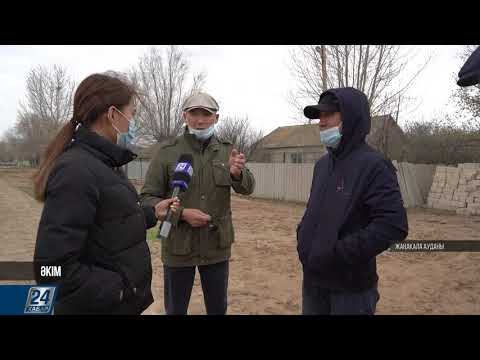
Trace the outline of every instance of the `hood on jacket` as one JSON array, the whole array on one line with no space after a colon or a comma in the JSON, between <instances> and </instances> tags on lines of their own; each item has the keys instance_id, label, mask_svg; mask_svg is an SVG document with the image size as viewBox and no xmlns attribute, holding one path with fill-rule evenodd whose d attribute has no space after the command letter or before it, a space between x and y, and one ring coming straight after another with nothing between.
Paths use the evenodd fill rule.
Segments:
<instances>
[{"instance_id":1,"label":"hood on jacket","mask_svg":"<svg viewBox=\"0 0 480 360\"><path fill-rule=\"evenodd\" d=\"M338 158L344 157L354 149L365 142L366 137L369 133L371 128L371 120L368 100L365 94L354 88L348 87L328 90L321 94L320 99L328 94L332 94L338 99L342 120L342 138L339 145L336 149L328 149Z\"/></svg>"}]
</instances>

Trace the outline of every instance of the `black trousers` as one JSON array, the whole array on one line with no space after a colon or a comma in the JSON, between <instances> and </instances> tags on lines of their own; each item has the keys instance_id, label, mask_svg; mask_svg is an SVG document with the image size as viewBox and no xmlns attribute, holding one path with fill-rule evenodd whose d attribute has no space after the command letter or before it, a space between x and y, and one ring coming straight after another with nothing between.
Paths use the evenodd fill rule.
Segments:
<instances>
[{"instance_id":1,"label":"black trousers","mask_svg":"<svg viewBox=\"0 0 480 360\"><path fill-rule=\"evenodd\" d=\"M310 279L304 275L302 294L302 315L374 315L376 310L376 305L380 298L377 286L362 292L334 292L328 289L321 288L312 283Z\"/></svg>"},{"instance_id":2,"label":"black trousers","mask_svg":"<svg viewBox=\"0 0 480 360\"><path fill-rule=\"evenodd\" d=\"M196 271L196 267L172 267L164 266L164 304L167 315L186 315L188 309ZM227 310L227 298L229 267L229 261L218 263L198 266L207 314L210 315L225 315Z\"/></svg>"}]
</instances>

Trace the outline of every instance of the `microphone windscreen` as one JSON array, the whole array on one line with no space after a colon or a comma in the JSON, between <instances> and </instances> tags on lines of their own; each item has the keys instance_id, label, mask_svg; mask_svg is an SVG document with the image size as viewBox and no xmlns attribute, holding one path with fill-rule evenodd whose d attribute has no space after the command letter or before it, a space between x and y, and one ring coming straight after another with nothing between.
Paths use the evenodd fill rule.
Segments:
<instances>
[{"instance_id":1,"label":"microphone windscreen","mask_svg":"<svg viewBox=\"0 0 480 360\"><path fill-rule=\"evenodd\" d=\"M182 154L179 158L173 175L172 182L172 187L180 187L184 191L187 189L193 175L193 156L190 154Z\"/></svg>"}]
</instances>

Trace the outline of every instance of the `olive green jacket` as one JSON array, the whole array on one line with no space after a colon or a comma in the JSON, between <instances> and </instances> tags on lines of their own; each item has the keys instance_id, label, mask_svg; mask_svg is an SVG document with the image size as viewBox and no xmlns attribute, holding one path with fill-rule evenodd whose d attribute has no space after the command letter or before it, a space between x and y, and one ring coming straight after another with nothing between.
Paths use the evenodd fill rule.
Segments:
<instances>
[{"instance_id":1,"label":"olive green jacket","mask_svg":"<svg viewBox=\"0 0 480 360\"><path fill-rule=\"evenodd\" d=\"M170 185L177 161L181 154L191 154L193 158L193 176L187 191L180 194L181 209L173 219L169 238L162 241L162 262L168 266L194 266L211 264L228 260L231 255L231 246L234 241L234 231L232 222L231 201L231 187L237 193L248 195L254 191L255 181L253 176L247 167L243 169L239 180L232 179L228 162L233 146L230 142L219 141L214 135L206 148L192 135L186 131L183 135L160 145L150 163L140 197L142 205L154 205L160 201L170 197L172 190ZM194 228L181 219L181 212L185 208L198 209L211 216L212 220L210 226L199 228Z\"/></svg>"}]
</instances>

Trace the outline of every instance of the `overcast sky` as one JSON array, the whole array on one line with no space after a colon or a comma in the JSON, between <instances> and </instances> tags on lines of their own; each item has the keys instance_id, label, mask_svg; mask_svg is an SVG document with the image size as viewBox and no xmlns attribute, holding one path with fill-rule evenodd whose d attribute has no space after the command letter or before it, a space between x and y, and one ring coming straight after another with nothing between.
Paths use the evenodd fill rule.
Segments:
<instances>
[{"instance_id":1,"label":"overcast sky","mask_svg":"<svg viewBox=\"0 0 480 360\"><path fill-rule=\"evenodd\" d=\"M287 101L287 92L294 87L295 82L288 67L290 50L295 46L271 45L254 45L250 46L230 45L206 45L182 46L189 57L193 71L206 71L206 91L212 94L220 103L220 115L247 115L255 127L263 129L267 133L279 126L294 124L303 119L295 115ZM139 58L151 45L133 45L80 46L76 45L34 46L23 46L0 45L0 138L3 132L14 125L19 104L25 97L25 79L30 69L38 65L50 65L57 64L65 66L73 77L77 84L91 73L109 70L124 71L137 63ZM404 47L416 55L409 65L408 74L416 70L430 54L431 60L428 66L415 83L409 94L422 104L407 117L413 119L426 119L455 111L450 100L452 92L456 87L455 80L462 63L457 57L460 46L444 45L446 46L412 46Z\"/></svg>"}]
</instances>

